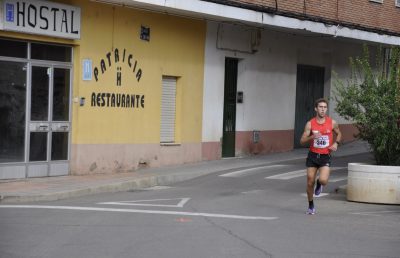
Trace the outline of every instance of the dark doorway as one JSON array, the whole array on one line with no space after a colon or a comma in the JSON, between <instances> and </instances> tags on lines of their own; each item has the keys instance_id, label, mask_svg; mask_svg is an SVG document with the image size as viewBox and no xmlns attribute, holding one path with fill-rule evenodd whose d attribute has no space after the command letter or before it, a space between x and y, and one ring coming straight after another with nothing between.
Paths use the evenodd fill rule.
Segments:
<instances>
[{"instance_id":1,"label":"dark doorway","mask_svg":"<svg viewBox=\"0 0 400 258\"><path fill-rule=\"evenodd\" d=\"M236 103L237 83L238 59L230 58L225 58L225 71L224 94L224 101L223 124L223 128L222 151L222 157L235 157L235 135L236 113Z\"/></svg>"},{"instance_id":2,"label":"dark doorway","mask_svg":"<svg viewBox=\"0 0 400 258\"><path fill-rule=\"evenodd\" d=\"M296 99L295 121L294 134L294 147L297 148L304 147L300 145L300 139L302 134L304 130L305 125L315 114L314 107L314 103L318 98L322 98L324 93L324 68L320 67L304 65L297 65Z\"/></svg>"}]
</instances>

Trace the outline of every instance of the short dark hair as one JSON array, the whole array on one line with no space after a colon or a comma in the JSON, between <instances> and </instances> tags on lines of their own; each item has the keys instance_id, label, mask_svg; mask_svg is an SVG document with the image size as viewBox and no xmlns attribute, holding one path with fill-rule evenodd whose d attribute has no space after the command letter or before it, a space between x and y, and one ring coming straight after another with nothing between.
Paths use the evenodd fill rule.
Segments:
<instances>
[{"instance_id":1,"label":"short dark hair","mask_svg":"<svg viewBox=\"0 0 400 258\"><path fill-rule=\"evenodd\" d=\"M320 98L315 101L315 105L314 105L316 109L318 107L319 103L326 103L328 107L328 101L324 98Z\"/></svg>"}]
</instances>

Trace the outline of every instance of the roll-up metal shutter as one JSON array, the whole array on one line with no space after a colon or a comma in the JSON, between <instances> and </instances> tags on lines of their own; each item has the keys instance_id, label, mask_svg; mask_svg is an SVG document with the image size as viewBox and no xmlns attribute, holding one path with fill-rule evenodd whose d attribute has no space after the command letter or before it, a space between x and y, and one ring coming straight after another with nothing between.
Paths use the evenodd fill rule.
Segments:
<instances>
[{"instance_id":1,"label":"roll-up metal shutter","mask_svg":"<svg viewBox=\"0 0 400 258\"><path fill-rule=\"evenodd\" d=\"M163 76L162 83L161 113L160 137L160 143L171 143L175 142L175 127L176 105L176 77L171 77Z\"/></svg>"}]
</instances>

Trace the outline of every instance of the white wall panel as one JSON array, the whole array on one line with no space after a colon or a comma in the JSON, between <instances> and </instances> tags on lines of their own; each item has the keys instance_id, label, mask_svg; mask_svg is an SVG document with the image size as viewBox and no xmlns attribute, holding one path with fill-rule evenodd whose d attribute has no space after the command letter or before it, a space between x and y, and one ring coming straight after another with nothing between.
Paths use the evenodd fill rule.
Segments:
<instances>
[{"instance_id":1,"label":"white wall panel","mask_svg":"<svg viewBox=\"0 0 400 258\"><path fill-rule=\"evenodd\" d=\"M217 23L210 23L207 29L207 33L205 49L204 87L203 102L203 123L202 142L219 141L222 135L223 117L224 82L224 69L225 61L223 52L216 49Z\"/></svg>"},{"instance_id":2,"label":"white wall panel","mask_svg":"<svg viewBox=\"0 0 400 258\"><path fill-rule=\"evenodd\" d=\"M289 40L283 40L272 33L262 32L261 43L258 52L241 61L239 65L240 72L238 80L238 90L244 90L244 103L238 105L237 120L237 130L241 131L264 130L284 130L293 128L294 114L293 114L295 94L295 80L296 64L295 66L296 53L289 45Z\"/></svg>"}]
</instances>

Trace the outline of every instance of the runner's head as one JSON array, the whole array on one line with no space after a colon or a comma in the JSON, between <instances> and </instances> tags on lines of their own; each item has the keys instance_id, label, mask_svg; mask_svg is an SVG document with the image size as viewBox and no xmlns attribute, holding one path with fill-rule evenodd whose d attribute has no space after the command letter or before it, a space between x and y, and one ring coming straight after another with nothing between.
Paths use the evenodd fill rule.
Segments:
<instances>
[{"instance_id":1,"label":"runner's head","mask_svg":"<svg viewBox=\"0 0 400 258\"><path fill-rule=\"evenodd\" d=\"M317 116L321 118L325 117L326 114L328 109L328 101L326 99L322 98L315 100L315 110L317 114Z\"/></svg>"}]
</instances>

